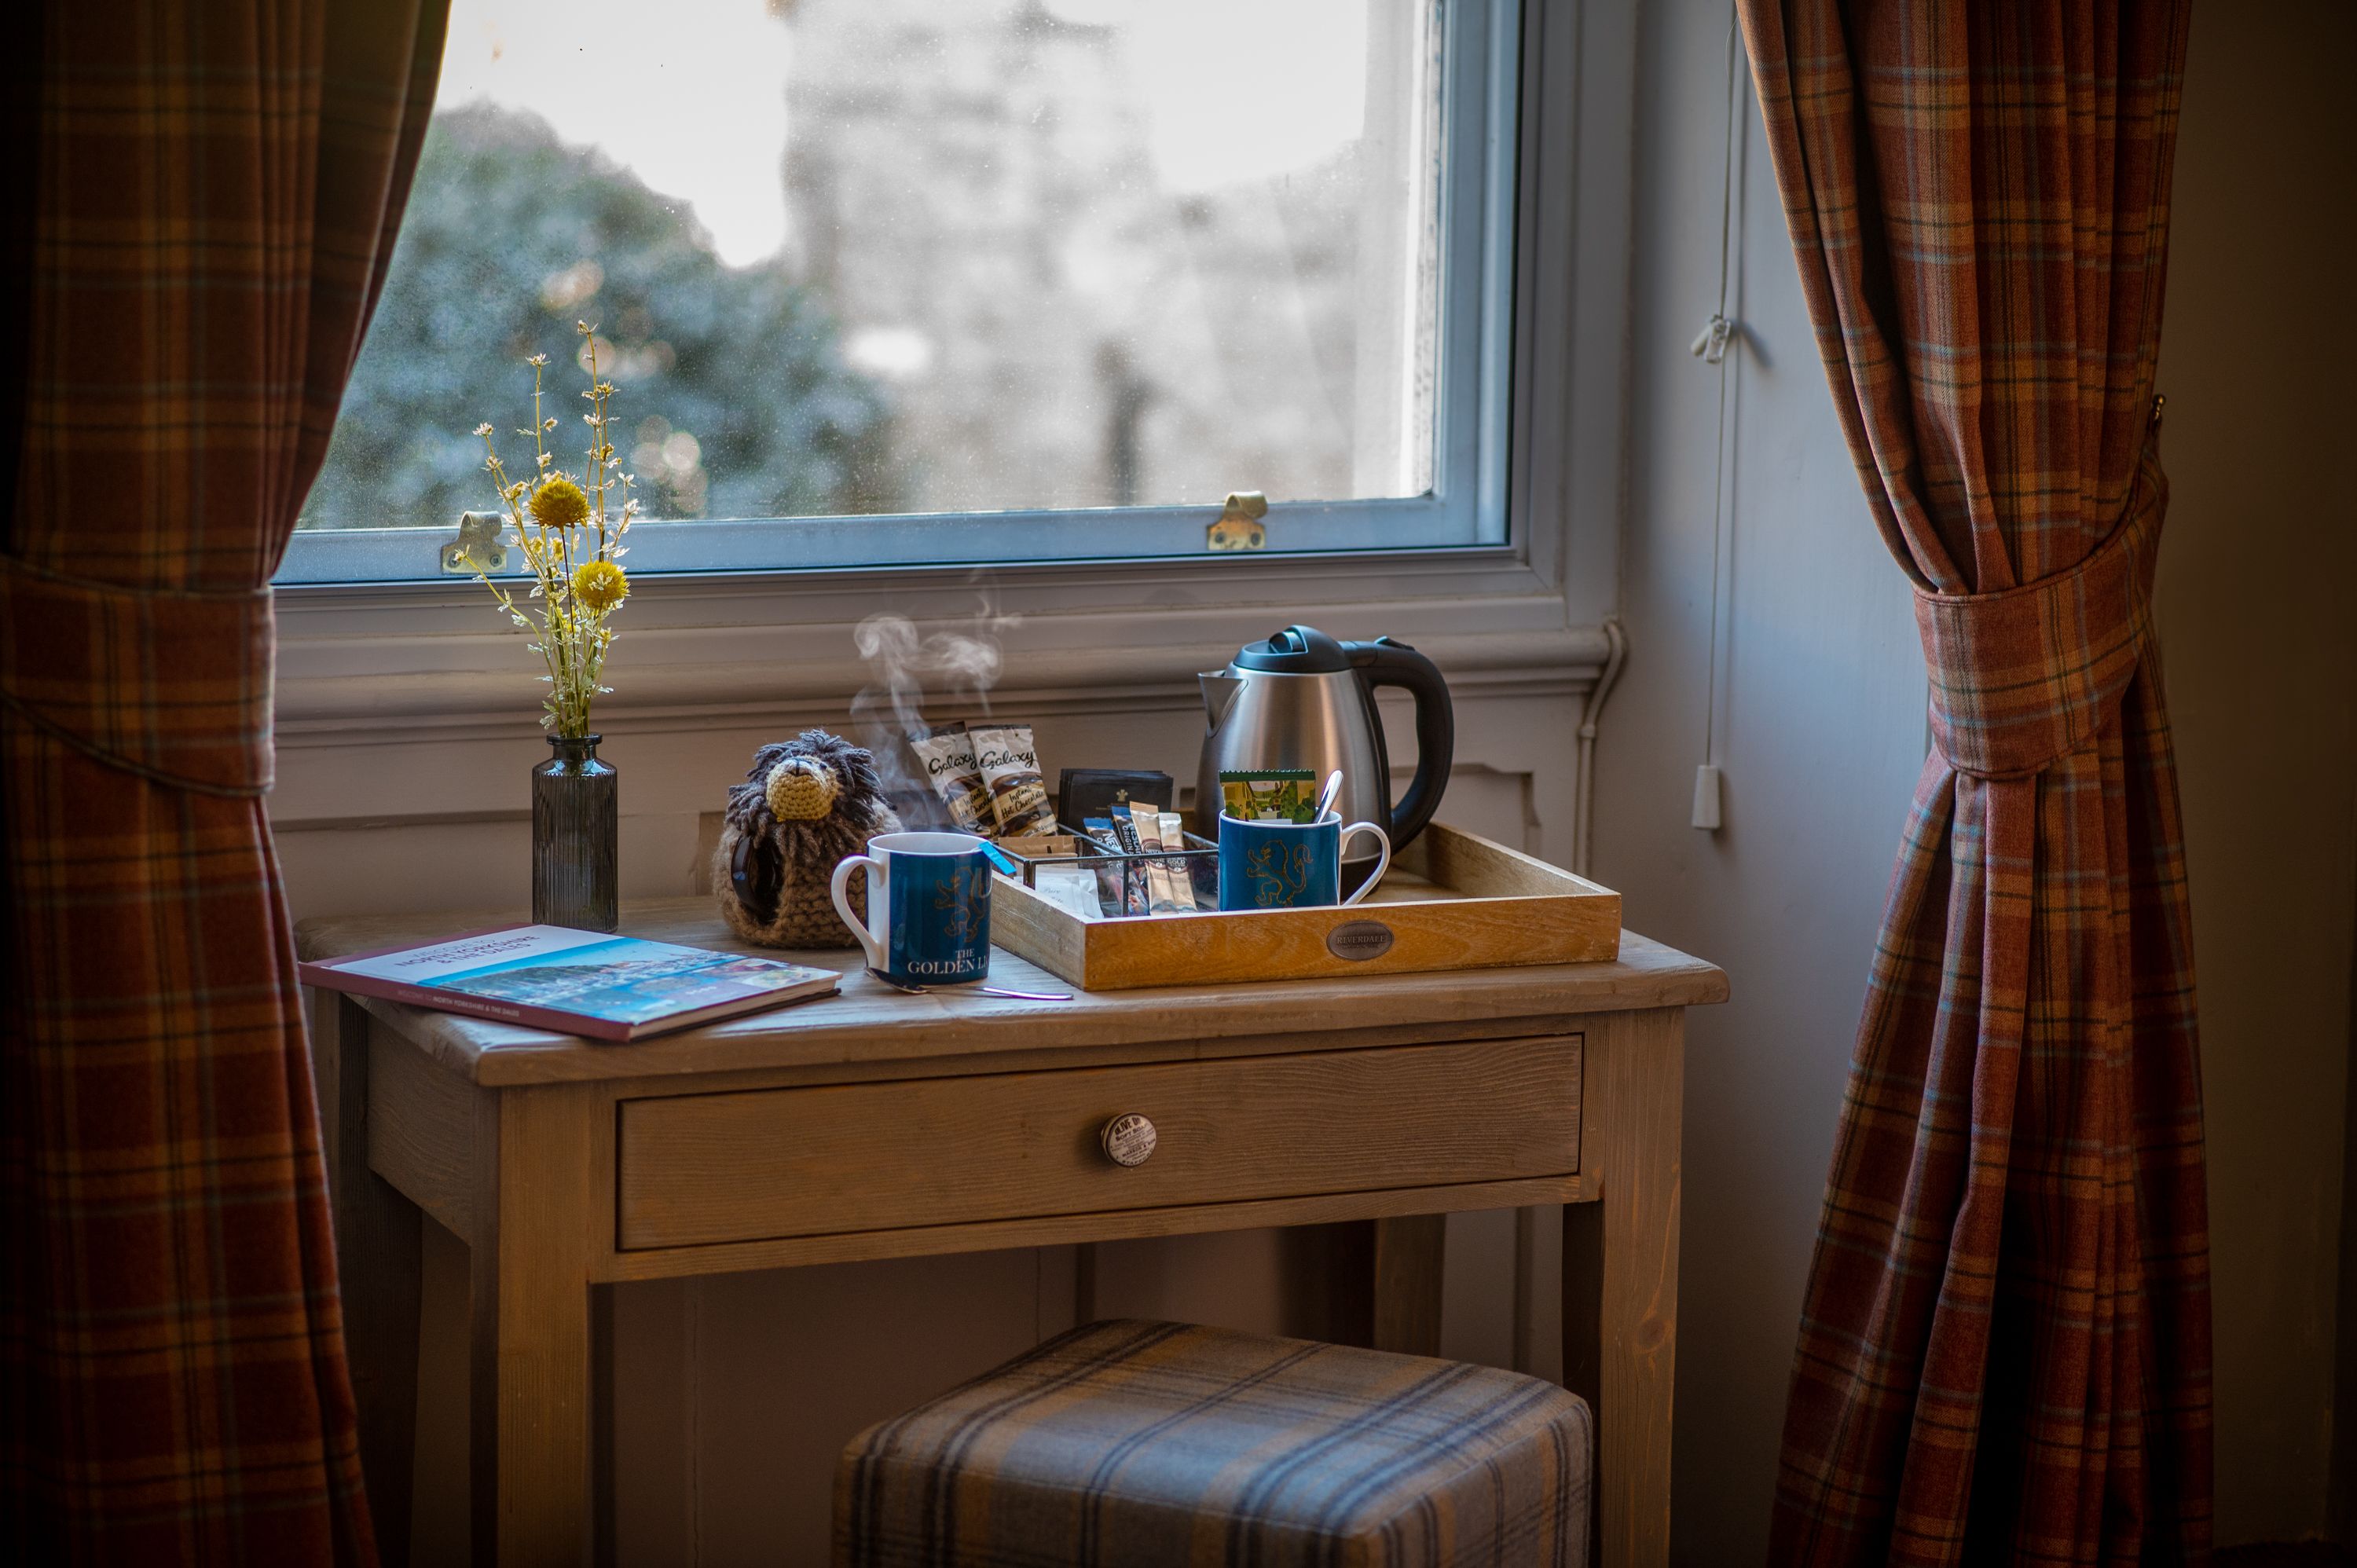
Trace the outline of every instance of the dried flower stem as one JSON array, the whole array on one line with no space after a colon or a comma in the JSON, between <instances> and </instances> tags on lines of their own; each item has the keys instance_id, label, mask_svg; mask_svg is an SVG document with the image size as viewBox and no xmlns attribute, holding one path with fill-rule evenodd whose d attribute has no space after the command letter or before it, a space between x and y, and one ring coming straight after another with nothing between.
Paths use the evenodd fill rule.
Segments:
<instances>
[{"instance_id":1,"label":"dried flower stem","mask_svg":"<svg viewBox=\"0 0 2357 1568\"><path fill-rule=\"evenodd\" d=\"M486 422L476 428L486 447L486 465L536 584L522 602L478 567L477 577L490 589L499 607L520 629L538 635L530 647L543 656L550 687L542 725L566 737L587 735L593 699L611 690L598 682L615 635L607 620L627 596L629 580L618 564L639 503L629 494L633 477L619 469L609 435L609 403L615 388L598 376L596 328L576 322L591 387L581 395L590 401L587 488L556 466L544 440L558 422L544 411L545 355L533 355L534 478L511 481Z\"/></svg>"}]
</instances>

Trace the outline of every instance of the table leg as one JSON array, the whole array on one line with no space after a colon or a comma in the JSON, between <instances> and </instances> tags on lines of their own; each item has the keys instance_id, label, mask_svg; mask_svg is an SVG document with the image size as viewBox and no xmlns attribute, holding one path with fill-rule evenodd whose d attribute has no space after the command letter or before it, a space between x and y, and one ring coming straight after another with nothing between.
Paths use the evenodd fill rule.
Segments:
<instances>
[{"instance_id":1,"label":"table leg","mask_svg":"<svg viewBox=\"0 0 2357 1568\"><path fill-rule=\"evenodd\" d=\"M1683 1010L1663 1009L1613 1015L1590 1028L1584 1040L1581 1165L1596 1180L1597 1200L1566 1207L1563 1259L1566 1384L1590 1400L1598 1418L1598 1448L1594 1494L1603 1568L1659 1568L1669 1561L1671 1454L1680 1199L1683 1036Z\"/></svg>"},{"instance_id":2,"label":"table leg","mask_svg":"<svg viewBox=\"0 0 2357 1568\"><path fill-rule=\"evenodd\" d=\"M379 1558L389 1568L404 1568L409 1560L421 1282L421 1211L369 1166L367 1124L371 1019L349 996L316 988L308 992L312 1048L339 1276L346 1356L355 1402L362 1468Z\"/></svg>"},{"instance_id":3,"label":"table leg","mask_svg":"<svg viewBox=\"0 0 2357 1568\"><path fill-rule=\"evenodd\" d=\"M589 1273L596 1202L595 1117L601 1104L588 1086L555 1085L481 1092L476 1122L476 1232L471 1248L471 1506L474 1562L481 1568L572 1568L591 1560L592 1319Z\"/></svg>"},{"instance_id":4,"label":"table leg","mask_svg":"<svg viewBox=\"0 0 2357 1568\"><path fill-rule=\"evenodd\" d=\"M1374 1222L1373 1347L1379 1350L1422 1356L1439 1355L1447 1215L1435 1214L1379 1219Z\"/></svg>"}]
</instances>

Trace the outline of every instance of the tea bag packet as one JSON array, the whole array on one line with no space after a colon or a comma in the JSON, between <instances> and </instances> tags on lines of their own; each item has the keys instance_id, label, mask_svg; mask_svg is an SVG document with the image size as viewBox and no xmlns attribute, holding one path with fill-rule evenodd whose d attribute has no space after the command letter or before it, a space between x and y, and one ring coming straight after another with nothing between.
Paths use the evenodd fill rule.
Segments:
<instances>
[{"instance_id":1,"label":"tea bag packet","mask_svg":"<svg viewBox=\"0 0 2357 1568\"><path fill-rule=\"evenodd\" d=\"M1316 810L1315 775L1311 770L1296 768L1220 772L1222 813L1241 820L1308 822Z\"/></svg>"},{"instance_id":2,"label":"tea bag packet","mask_svg":"<svg viewBox=\"0 0 2357 1568\"><path fill-rule=\"evenodd\" d=\"M1143 859L1126 859L1120 863L1123 910L1126 916L1143 916L1151 913L1149 885ZM1143 854L1145 847L1138 831L1126 807L1111 807L1111 820L1116 840L1125 855L1135 856Z\"/></svg>"},{"instance_id":3,"label":"tea bag packet","mask_svg":"<svg viewBox=\"0 0 2357 1568\"><path fill-rule=\"evenodd\" d=\"M1186 880L1194 898L1196 907L1200 911L1219 911L1221 908L1218 860L1215 855L1197 855L1186 861Z\"/></svg>"},{"instance_id":4,"label":"tea bag packet","mask_svg":"<svg viewBox=\"0 0 2357 1568\"><path fill-rule=\"evenodd\" d=\"M976 762L974 740L963 722L934 727L924 736L909 740L910 750L926 770L928 780L942 803L954 831L990 837L996 829L989 789Z\"/></svg>"},{"instance_id":5,"label":"tea bag packet","mask_svg":"<svg viewBox=\"0 0 2357 1568\"><path fill-rule=\"evenodd\" d=\"M1168 774L1150 769L1065 768L1060 771L1057 804L1063 822L1071 823L1107 816L1109 808L1133 800L1164 802L1175 799L1173 781Z\"/></svg>"},{"instance_id":6,"label":"tea bag packet","mask_svg":"<svg viewBox=\"0 0 2357 1568\"><path fill-rule=\"evenodd\" d=\"M1098 858L1092 863L1100 913L1109 918L1125 914L1123 886L1123 863L1110 858ZM1109 854L1119 852L1120 845L1110 817L1092 817L1086 818L1082 824L1094 846Z\"/></svg>"},{"instance_id":7,"label":"tea bag packet","mask_svg":"<svg viewBox=\"0 0 2357 1568\"><path fill-rule=\"evenodd\" d=\"M1044 898L1082 920L1095 920L1103 915L1096 878L1089 867L1075 865L1042 865L1035 871L1034 889Z\"/></svg>"},{"instance_id":8,"label":"tea bag packet","mask_svg":"<svg viewBox=\"0 0 2357 1568\"><path fill-rule=\"evenodd\" d=\"M1027 725L991 725L972 731L974 758L987 789L999 835L1043 834L1052 832L1055 817L1039 767L1032 730Z\"/></svg>"}]
</instances>

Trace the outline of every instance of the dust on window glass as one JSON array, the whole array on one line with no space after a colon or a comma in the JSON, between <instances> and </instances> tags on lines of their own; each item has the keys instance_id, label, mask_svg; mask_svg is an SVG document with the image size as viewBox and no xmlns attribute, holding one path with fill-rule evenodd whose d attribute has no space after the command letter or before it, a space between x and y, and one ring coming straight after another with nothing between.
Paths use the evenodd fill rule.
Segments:
<instances>
[{"instance_id":1,"label":"dust on window glass","mask_svg":"<svg viewBox=\"0 0 2357 1568\"><path fill-rule=\"evenodd\" d=\"M1213 503L1232 489L1263 489L1274 501L1418 496L1432 486L1438 228L1437 0L455 0L437 104L386 283L305 527L436 526L494 502L473 428L487 419L524 452L533 353L547 352L559 412L576 408L576 320L593 322L646 517L682 520ZM568 416L552 441L571 467L579 426Z\"/></svg>"}]
</instances>

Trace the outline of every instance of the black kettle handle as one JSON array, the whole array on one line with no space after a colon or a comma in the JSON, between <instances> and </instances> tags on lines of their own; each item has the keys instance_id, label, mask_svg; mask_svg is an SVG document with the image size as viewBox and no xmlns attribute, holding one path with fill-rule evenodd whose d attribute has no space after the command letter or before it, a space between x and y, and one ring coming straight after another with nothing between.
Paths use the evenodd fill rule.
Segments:
<instances>
[{"instance_id":1,"label":"black kettle handle","mask_svg":"<svg viewBox=\"0 0 2357 1568\"><path fill-rule=\"evenodd\" d=\"M1369 689L1384 686L1403 687L1414 695L1418 768L1403 799L1393 811L1388 833L1394 854L1414 840L1433 816L1445 791L1450 773L1454 742L1453 709L1446 682L1435 662L1408 645L1384 636L1371 642L1347 644L1348 654Z\"/></svg>"}]
</instances>

